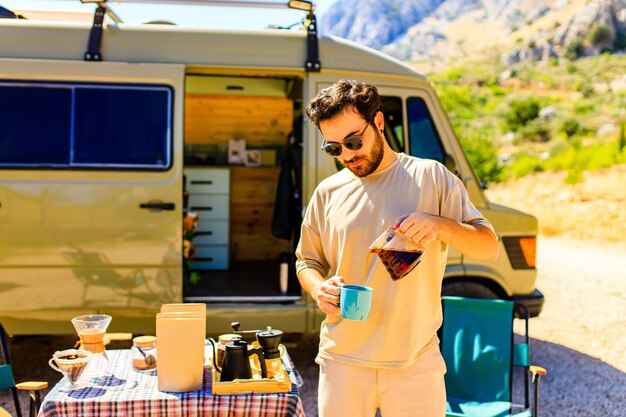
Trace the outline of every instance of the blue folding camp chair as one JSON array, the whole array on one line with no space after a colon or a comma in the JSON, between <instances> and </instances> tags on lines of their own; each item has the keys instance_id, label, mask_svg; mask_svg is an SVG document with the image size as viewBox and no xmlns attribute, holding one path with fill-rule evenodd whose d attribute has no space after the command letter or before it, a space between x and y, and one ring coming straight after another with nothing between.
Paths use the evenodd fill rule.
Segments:
<instances>
[{"instance_id":1,"label":"blue folding camp chair","mask_svg":"<svg viewBox=\"0 0 626 417\"><path fill-rule=\"evenodd\" d=\"M547 373L542 367L530 366L528 326L528 315L524 306L511 301L487 299L479 299L444 296L443 301L444 316L441 347L447 368L445 379L447 398L447 417L513 417L538 416L538 389L540 376ZM512 371L514 366L526 368L524 381L525 389L524 405L514 405L512 399ZM515 309L526 322L525 343L513 343L513 322ZM529 395L530 387L529 374L535 387L532 410L530 406Z\"/></svg>"},{"instance_id":2,"label":"blue folding camp chair","mask_svg":"<svg viewBox=\"0 0 626 417\"><path fill-rule=\"evenodd\" d=\"M4 359L4 363L0 365L0 391L10 389L12 393L15 410L18 417L22 417L17 391L18 389L28 391L30 398L30 404L29 417L35 417L38 409L41 404L41 400L40 391L48 387L48 382L33 381L16 384L13 373L12 367L9 360L8 351L4 330L0 324L0 359Z\"/></svg>"}]
</instances>

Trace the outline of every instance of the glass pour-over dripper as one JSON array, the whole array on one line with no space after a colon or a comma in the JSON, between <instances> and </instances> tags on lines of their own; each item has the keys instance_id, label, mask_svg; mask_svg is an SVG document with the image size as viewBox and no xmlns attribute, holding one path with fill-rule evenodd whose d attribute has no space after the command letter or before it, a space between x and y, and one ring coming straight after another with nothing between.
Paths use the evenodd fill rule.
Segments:
<instances>
[{"instance_id":1,"label":"glass pour-over dripper","mask_svg":"<svg viewBox=\"0 0 626 417\"><path fill-rule=\"evenodd\" d=\"M108 371L109 361L105 347L104 338L107 329L112 319L112 316L101 314L92 314L75 317L71 320L80 338L81 348L92 353L87 370L85 372L90 378L104 376Z\"/></svg>"}]
</instances>

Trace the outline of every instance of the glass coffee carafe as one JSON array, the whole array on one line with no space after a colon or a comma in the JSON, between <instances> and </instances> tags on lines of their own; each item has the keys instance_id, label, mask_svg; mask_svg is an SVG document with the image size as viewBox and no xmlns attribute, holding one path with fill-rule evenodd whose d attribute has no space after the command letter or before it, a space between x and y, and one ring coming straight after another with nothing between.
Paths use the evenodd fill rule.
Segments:
<instances>
[{"instance_id":1,"label":"glass coffee carafe","mask_svg":"<svg viewBox=\"0 0 626 417\"><path fill-rule=\"evenodd\" d=\"M421 261L425 249L421 246L391 227L389 227L370 245L369 251L377 254L386 268L393 281L398 280L404 277L412 271Z\"/></svg>"},{"instance_id":2,"label":"glass coffee carafe","mask_svg":"<svg viewBox=\"0 0 626 417\"><path fill-rule=\"evenodd\" d=\"M85 373L91 378L104 376L108 374L109 360L106 353L104 337L107 329L112 319L112 316L101 314L90 314L76 317L71 320L80 338L81 349L91 352L92 355Z\"/></svg>"}]
</instances>

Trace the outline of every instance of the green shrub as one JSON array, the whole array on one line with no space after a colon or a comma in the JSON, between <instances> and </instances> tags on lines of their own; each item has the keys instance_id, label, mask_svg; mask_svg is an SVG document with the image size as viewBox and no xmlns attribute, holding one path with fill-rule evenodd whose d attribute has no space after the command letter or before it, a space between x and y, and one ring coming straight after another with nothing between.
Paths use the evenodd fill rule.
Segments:
<instances>
[{"instance_id":1,"label":"green shrub","mask_svg":"<svg viewBox=\"0 0 626 417\"><path fill-rule=\"evenodd\" d=\"M474 99L474 93L472 87L468 85L441 85L438 89L443 107L448 112L455 117L459 117L463 119L472 119L476 117L476 107L477 103Z\"/></svg>"},{"instance_id":2,"label":"green shrub","mask_svg":"<svg viewBox=\"0 0 626 417\"><path fill-rule=\"evenodd\" d=\"M586 169L593 170L601 168L607 168L615 164L619 153L614 145L615 144L603 144L594 148L592 152L590 152L590 157L585 167Z\"/></svg>"},{"instance_id":3,"label":"green shrub","mask_svg":"<svg viewBox=\"0 0 626 417\"><path fill-rule=\"evenodd\" d=\"M530 98L523 100L513 101L510 105L510 110L505 118L507 124L510 130L515 131L538 117L540 109L540 103L534 98Z\"/></svg>"},{"instance_id":4,"label":"green shrub","mask_svg":"<svg viewBox=\"0 0 626 417\"><path fill-rule=\"evenodd\" d=\"M561 137L551 140L549 146L548 151L550 158L553 158L563 154L572 146L568 141Z\"/></svg>"},{"instance_id":5,"label":"green shrub","mask_svg":"<svg viewBox=\"0 0 626 417\"><path fill-rule=\"evenodd\" d=\"M618 144L619 141L610 141L612 142L598 143L583 148L577 143L564 146L557 152L551 153L551 156L543 164L545 169L558 171L565 170L578 170L583 171L609 167L615 164L622 163L626 152L620 151Z\"/></svg>"},{"instance_id":6,"label":"green shrub","mask_svg":"<svg viewBox=\"0 0 626 417\"><path fill-rule=\"evenodd\" d=\"M581 131L581 126L579 122L575 119L568 119L564 120L560 128L560 131L564 133L569 138L573 137L575 135Z\"/></svg>"},{"instance_id":7,"label":"green shrub","mask_svg":"<svg viewBox=\"0 0 626 417\"><path fill-rule=\"evenodd\" d=\"M613 32L610 27L604 24L596 23L591 26L591 27L587 35L588 40L593 47L600 49L607 47L613 40Z\"/></svg>"},{"instance_id":8,"label":"green shrub","mask_svg":"<svg viewBox=\"0 0 626 417\"><path fill-rule=\"evenodd\" d=\"M577 59L582 56L584 51L584 46L582 38L576 38L568 43L565 48L564 57L572 61Z\"/></svg>"},{"instance_id":9,"label":"green shrub","mask_svg":"<svg viewBox=\"0 0 626 417\"><path fill-rule=\"evenodd\" d=\"M578 84L577 89L577 91L581 92L584 97L587 98L593 95L595 91L594 90L593 86L587 81L582 81Z\"/></svg>"},{"instance_id":10,"label":"green shrub","mask_svg":"<svg viewBox=\"0 0 626 417\"><path fill-rule=\"evenodd\" d=\"M541 120L535 119L520 127L517 132L517 136L521 144L526 141L539 142L547 142L551 137L549 128L547 123Z\"/></svg>"},{"instance_id":11,"label":"green shrub","mask_svg":"<svg viewBox=\"0 0 626 417\"><path fill-rule=\"evenodd\" d=\"M511 174L514 178L520 178L528 175L533 173L543 171L542 163L536 156L524 153L517 156L514 161L512 165L510 166Z\"/></svg>"},{"instance_id":12,"label":"green shrub","mask_svg":"<svg viewBox=\"0 0 626 417\"><path fill-rule=\"evenodd\" d=\"M451 81L455 82L461 79L463 75L466 72L461 68L455 68L448 71L448 72L444 74L445 78L449 79Z\"/></svg>"},{"instance_id":13,"label":"green shrub","mask_svg":"<svg viewBox=\"0 0 626 417\"><path fill-rule=\"evenodd\" d=\"M488 183L493 182L500 182L503 178L503 168L498 161L496 149L492 141L483 135L467 135L460 138L461 144L467 155L469 161L476 173L480 181Z\"/></svg>"},{"instance_id":14,"label":"green shrub","mask_svg":"<svg viewBox=\"0 0 626 417\"><path fill-rule=\"evenodd\" d=\"M571 63L567 66L567 72L570 74L576 73L578 70L577 66L575 64Z\"/></svg>"},{"instance_id":15,"label":"green shrub","mask_svg":"<svg viewBox=\"0 0 626 417\"><path fill-rule=\"evenodd\" d=\"M567 170L569 168L573 166L576 161L577 152L576 148L568 144L565 150L551 157L545 161L543 165L546 170L557 171Z\"/></svg>"},{"instance_id":16,"label":"green shrub","mask_svg":"<svg viewBox=\"0 0 626 417\"><path fill-rule=\"evenodd\" d=\"M625 124L622 120L620 124L620 129L618 139L618 147L619 151L625 150L626 148Z\"/></svg>"},{"instance_id":17,"label":"green shrub","mask_svg":"<svg viewBox=\"0 0 626 417\"><path fill-rule=\"evenodd\" d=\"M495 97L504 97L507 93L505 90L505 89L498 85L492 85L488 87L491 89L491 94Z\"/></svg>"},{"instance_id":18,"label":"green shrub","mask_svg":"<svg viewBox=\"0 0 626 417\"><path fill-rule=\"evenodd\" d=\"M573 110L575 114L577 114L581 115L590 113L594 111L595 110L595 106L594 105L587 102L578 102L574 104Z\"/></svg>"}]
</instances>

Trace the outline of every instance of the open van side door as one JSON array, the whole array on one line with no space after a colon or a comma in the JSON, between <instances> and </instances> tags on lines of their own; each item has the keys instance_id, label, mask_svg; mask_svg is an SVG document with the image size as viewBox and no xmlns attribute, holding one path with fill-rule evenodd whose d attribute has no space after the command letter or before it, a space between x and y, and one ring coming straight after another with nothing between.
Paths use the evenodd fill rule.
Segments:
<instances>
[{"instance_id":1,"label":"open van side door","mask_svg":"<svg viewBox=\"0 0 626 417\"><path fill-rule=\"evenodd\" d=\"M20 320L29 320L31 334L33 319L40 319L42 333L52 333L54 324L68 326L70 317L85 312L114 312L131 308L152 319L162 303L180 301L182 297L182 158L184 65L11 59L0 59L0 110L4 120L0 137L0 239L0 319L9 333L18 332Z\"/></svg>"}]
</instances>

